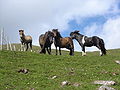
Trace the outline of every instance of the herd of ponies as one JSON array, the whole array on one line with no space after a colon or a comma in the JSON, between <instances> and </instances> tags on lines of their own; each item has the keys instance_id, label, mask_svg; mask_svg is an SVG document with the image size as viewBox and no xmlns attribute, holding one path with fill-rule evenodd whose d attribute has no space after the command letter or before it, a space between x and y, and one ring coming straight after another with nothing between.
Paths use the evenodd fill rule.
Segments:
<instances>
[{"instance_id":1,"label":"herd of ponies","mask_svg":"<svg viewBox=\"0 0 120 90\"><path fill-rule=\"evenodd\" d=\"M53 29L50 31L45 32L45 34L41 34L39 37L39 44L41 48L40 53L46 54L46 50L48 53L49 54L51 54L51 47L52 43L54 43L56 50L56 56L58 52L57 50L57 46L59 49L59 53L61 56L61 48L65 48L69 50L70 50L69 55L73 56L74 54L74 46L73 39L77 40L82 49L82 56L85 56L86 55L85 48L86 47L96 46L100 51L100 56L106 55L106 51L105 46L103 39L100 38L96 36L88 37L84 35L83 35L76 30L70 33L70 37L62 37L59 31L57 30L59 29ZM30 47L32 52L32 37L28 35L27 37L24 33L24 30L20 29L22 30L19 30L20 39L22 47L26 52L28 49L28 47Z\"/></svg>"}]
</instances>

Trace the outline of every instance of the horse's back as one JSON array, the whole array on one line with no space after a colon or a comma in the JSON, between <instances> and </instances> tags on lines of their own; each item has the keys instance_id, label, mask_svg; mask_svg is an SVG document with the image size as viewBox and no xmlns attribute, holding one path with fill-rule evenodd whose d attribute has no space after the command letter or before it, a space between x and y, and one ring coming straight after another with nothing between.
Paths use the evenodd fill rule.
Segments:
<instances>
[{"instance_id":1,"label":"horse's back","mask_svg":"<svg viewBox=\"0 0 120 90\"><path fill-rule=\"evenodd\" d=\"M70 45L73 49L74 47L73 43L72 38L68 37L67 37L63 38L60 38L61 44L61 46L66 47L64 46Z\"/></svg>"},{"instance_id":2,"label":"horse's back","mask_svg":"<svg viewBox=\"0 0 120 90\"><path fill-rule=\"evenodd\" d=\"M44 41L44 34L41 34L39 37L39 44L42 45L43 45Z\"/></svg>"},{"instance_id":3,"label":"horse's back","mask_svg":"<svg viewBox=\"0 0 120 90\"><path fill-rule=\"evenodd\" d=\"M96 45L102 43L100 44L104 44L104 43L103 39L97 36L93 36L92 39L93 41Z\"/></svg>"},{"instance_id":4,"label":"horse's back","mask_svg":"<svg viewBox=\"0 0 120 90\"><path fill-rule=\"evenodd\" d=\"M72 39L70 37L66 37L64 38L60 38L61 42L62 43L66 43L71 42Z\"/></svg>"},{"instance_id":5,"label":"horse's back","mask_svg":"<svg viewBox=\"0 0 120 90\"><path fill-rule=\"evenodd\" d=\"M27 42L29 42L27 43L32 42L32 37L29 35L25 36L26 43Z\"/></svg>"}]
</instances>

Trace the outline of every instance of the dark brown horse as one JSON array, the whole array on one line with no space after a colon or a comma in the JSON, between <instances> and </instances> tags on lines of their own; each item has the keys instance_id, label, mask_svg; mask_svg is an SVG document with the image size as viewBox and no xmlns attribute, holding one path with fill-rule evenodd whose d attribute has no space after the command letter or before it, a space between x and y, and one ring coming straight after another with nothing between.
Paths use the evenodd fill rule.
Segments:
<instances>
[{"instance_id":1,"label":"dark brown horse","mask_svg":"<svg viewBox=\"0 0 120 90\"><path fill-rule=\"evenodd\" d=\"M46 52L46 48L49 55L50 53L51 55L51 44L53 43L53 39L54 35L51 31L50 31L46 32L46 33L39 36L39 42L41 49L40 53L44 53L45 55Z\"/></svg>"},{"instance_id":2,"label":"dark brown horse","mask_svg":"<svg viewBox=\"0 0 120 90\"><path fill-rule=\"evenodd\" d=\"M21 50L23 47L23 51L25 51L25 47L26 45L26 50L27 52L29 46L30 44L31 51L32 53L32 37L28 35L29 36L25 36L24 31L25 30L19 30L20 39L21 43Z\"/></svg>"},{"instance_id":3,"label":"dark brown horse","mask_svg":"<svg viewBox=\"0 0 120 90\"><path fill-rule=\"evenodd\" d=\"M100 38L96 36L88 37L83 35L78 32L80 31L73 31L75 32L71 32L70 35L72 39L76 39L82 48L82 56L85 56L86 55L85 51L85 47L88 47L95 46L102 51L100 51L100 56L107 54L106 53L105 45L103 39Z\"/></svg>"},{"instance_id":4,"label":"dark brown horse","mask_svg":"<svg viewBox=\"0 0 120 90\"><path fill-rule=\"evenodd\" d=\"M55 38L54 42L56 49L56 56L57 54L57 47L59 47L59 53L61 56L61 48L66 48L70 50L69 56L70 55L74 55L74 47L72 39L70 37L66 37L64 38L61 36L59 31L57 30L59 29L53 29L52 31L54 34L54 38Z\"/></svg>"}]
</instances>

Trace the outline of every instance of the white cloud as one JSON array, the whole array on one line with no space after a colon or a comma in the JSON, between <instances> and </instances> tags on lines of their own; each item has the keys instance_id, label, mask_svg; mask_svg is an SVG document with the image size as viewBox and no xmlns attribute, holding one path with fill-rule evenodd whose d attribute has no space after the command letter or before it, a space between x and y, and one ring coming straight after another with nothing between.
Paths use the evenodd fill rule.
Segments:
<instances>
[{"instance_id":1,"label":"white cloud","mask_svg":"<svg viewBox=\"0 0 120 90\"><path fill-rule=\"evenodd\" d=\"M106 45L107 48L110 49L116 48L120 48L120 44L119 40L120 38L120 16L118 17L109 19L103 26L103 31L101 36L105 39Z\"/></svg>"}]
</instances>

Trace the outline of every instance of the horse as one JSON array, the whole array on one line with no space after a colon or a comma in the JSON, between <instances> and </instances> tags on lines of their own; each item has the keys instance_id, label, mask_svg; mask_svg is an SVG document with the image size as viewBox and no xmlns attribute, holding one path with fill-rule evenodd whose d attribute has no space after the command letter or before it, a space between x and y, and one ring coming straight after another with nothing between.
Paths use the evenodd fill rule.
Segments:
<instances>
[{"instance_id":1,"label":"horse","mask_svg":"<svg viewBox=\"0 0 120 90\"><path fill-rule=\"evenodd\" d=\"M53 42L53 40L54 34L50 31L46 32L45 34L41 34L39 37L39 42L41 49L40 53L44 53L45 55L46 51L46 48L49 55L50 53L51 55L51 45Z\"/></svg>"},{"instance_id":2,"label":"horse","mask_svg":"<svg viewBox=\"0 0 120 90\"><path fill-rule=\"evenodd\" d=\"M25 30L19 30L20 39L21 43L21 50L23 47L23 51L25 51L25 44L26 46L26 50L27 52L29 45L31 49L31 53L32 51L32 37L28 35L29 36L25 36L24 31Z\"/></svg>"},{"instance_id":3,"label":"horse","mask_svg":"<svg viewBox=\"0 0 120 90\"><path fill-rule=\"evenodd\" d=\"M76 39L80 45L82 49L82 56L85 56L86 55L85 51L85 47L87 47L96 46L100 51L100 56L106 55L106 51L105 46L103 39L100 38L96 36L88 37L79 33L80 32L76 30L76 31L70 33L70 35L72 39Z\"/></svg>"},{"instance_id":4,"label":"horse","mask_svg":"<svg viewBox=\"0 0 120 90\"><path fill-rule=\"evenodd\" d=\"M61 56L61 48L68 48L66 49L70 50L69 56L70 55L74 55L74 45L72 39L73 38L67 37L63 38L58 30L59 29L53 29L52 31L54 34L54 42L56 49L56 56L57 54L57 47L59 47L59 53Z\"/></svg>"}]
</instances>

